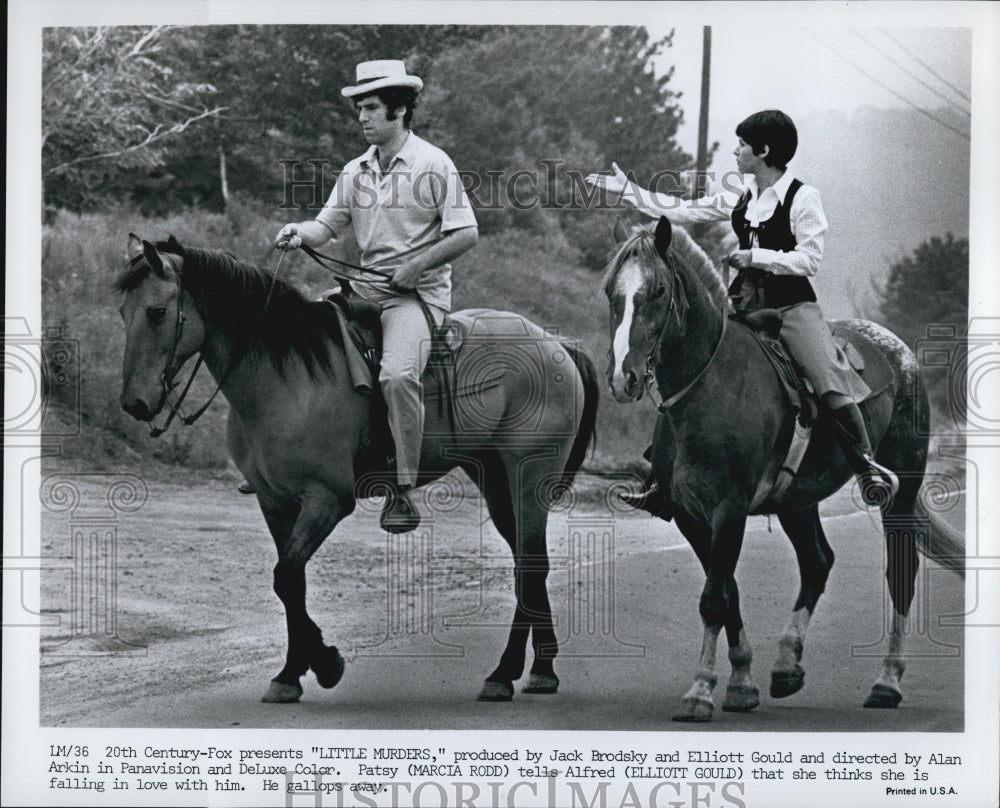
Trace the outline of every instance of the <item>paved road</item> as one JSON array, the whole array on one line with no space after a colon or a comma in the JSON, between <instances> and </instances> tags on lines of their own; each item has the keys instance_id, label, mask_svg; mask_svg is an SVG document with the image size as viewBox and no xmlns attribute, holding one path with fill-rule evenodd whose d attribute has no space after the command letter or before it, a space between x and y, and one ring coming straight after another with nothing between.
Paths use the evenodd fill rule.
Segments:
<instances>
[{"instance_id":1,"label":"paved road","mask_svg":"<svg viewBox=\"0 0 1000 808\"><path fill-rule=\"evenodd\" d=\"M476 573L464 561L428 589L424 579L396 579L374 564L367 575L356 570L328 582L331 587L367 587L371 596L354 602L355 620L370 627L359 635L343 681L333 691L322 691L310 677L299 705L268 705L258 700L280 663L284 629L279 605L270 590L271 550L254 511L227 491L184 503L194 522L170 528L163 519L176 518L183 488L159 490L134 538L138 556L156 561L148 573L137 558L121 560L122 568L148 580L122 579L123 631L129 631L130 615L145 610L156 627L139 631L149 648L140 659L56 660L42 670L42 723L108 727L442 729L746 731L960 731L963 726L963 630L941 625L941 617L964 613L960 579L928 562L922 568L902 706L890 712L860 707L880 670L886 611L881 534L869 514L842 508L824 521L838 559L806 641L806 687L798 695L779 701L767 697L768 672L797 589L793 552L775 523L772 533L765 518L752 518L738 572L746 623L756 653L755 672L764 700L754 714L717 713L711 725L686 726L669 720L694 671L701 635L697 606L702 573L674 527L638 515L617 516L612 533L599 513L555 514L550 532L577 538L556 548L551 590L562 646L557 668L563 683L558 696L517 695L511 704L480 704L473 699L503 646L510 601L509 568ZM372 514L359 514L343 549L385 546ZM212 547L218 552L233 531L250 533L234 557L231 547L216 568L198 561ZM318 599L326 571L336 571L338 555L332 554L310 568L310 597ZM179 577L192 577L193 593L187 603L173 604L164 590ZM435 547L435 566L452 564L442 543ZM719 656L720 692L729 670L723 651ZM317 620L332 635L328 617ZM462 519L449 520L457 533ZM149 530L163 541L149 542Z\"/></svg>"}]
</instances>

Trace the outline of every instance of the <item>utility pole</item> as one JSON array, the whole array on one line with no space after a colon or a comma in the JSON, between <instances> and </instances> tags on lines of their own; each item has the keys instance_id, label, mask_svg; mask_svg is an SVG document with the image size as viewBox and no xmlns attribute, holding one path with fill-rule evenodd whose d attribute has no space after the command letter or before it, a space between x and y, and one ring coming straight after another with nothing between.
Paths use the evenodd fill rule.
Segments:
<instances>
[{"instance_id":1,"label":"utility pole","mask_svg":"<svg viewBox=\"0 0 1000 808\"><path fill-rule=\"evenodd\" d=\"M700 178L707 169L709 92L710 88L711 42L711 26L703 26L703 53L698 143L696 162L696 169L699 175L699 188L701 185Z\"/></svg>"},{"instance_id":2,"label":"utility pole","mask_svg":"<svg viewBox=\"0 0 1000 808\"><path fill-rule=\"evenodd\" d=\"M695 171L691 191L691 199L697 199L708 192L708 122L711 56L711 26L703 26L703 52L698 140ZM696 241L704 244L709 237L713 225L706 223L692 225L689 232ZM725 284L728 286L728 277Z\"/></svg>"}]
</instances>

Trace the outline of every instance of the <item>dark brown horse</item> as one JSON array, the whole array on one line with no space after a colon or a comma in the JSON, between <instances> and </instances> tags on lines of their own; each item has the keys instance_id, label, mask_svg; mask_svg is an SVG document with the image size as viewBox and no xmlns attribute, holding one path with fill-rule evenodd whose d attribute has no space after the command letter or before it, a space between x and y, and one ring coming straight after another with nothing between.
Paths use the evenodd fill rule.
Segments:
<instances>
[{"instance_id":1,"label":"dark brown horse","mask_svg":"<svg viewBox=\"0 0 1000 808\"><path fill-rule=\"evenodd\" d=\"M285 606L288 635L287 661L263 697L266 702L294 702L303 694L299 679L311 668L322 687L334 687L344 671L344 661L334 645L327 646L306 608L306 564L328 535L355 508L357 466L372 431L371 398L356 391L348 373L340 332L329 303L308 301L271 273L216 251L183 248L173 239L155 246L130 235L128 268L117 280L126 335L121 406L136 419L151 422L163 408L177 369L198 352L229 402L228 445L236 465L256 489L260 506L278 551L273 588ZM481 489L494 524L514 552L516 606L506 648L478 697L482 700L509 700L523 671L529 634L535 654L525 692L554 693L559 682L552 667L557 648L546 584L549 569L545 531L549 509L579 468L594 434L598 391L596 374L590 360L571 345L514 314L481 310L474 313L475 332L457 353L457 385L480 383L475 395L455 401L454 424L434 406L427 407L419 484L424 484L459 466Z\"/></svg>"},{"instance_id":2,"label":"dark brown horse","mask_svg":"<svg viewBox=\"0 0 1000 808\"><path fill-rule=\"evenodd\" d=\"M616 227L618 246L605 275L604 289L610 304L611 347L608 380L616 400L626 403L640 399L651 375L662 401L653 440L652 471L674 502L676 522L707 573L699 607L705 631L696 675L674 720L707 721L712 717L718 633L725 627L732 673L722 709L743 712L759 705L758 692L750 676L751 651L740 611L739 590L734 576L748 514L776 514L795 550L801 579L793 614L780 639L778 657L772 669L771 696L782 697L798 691L803 685L802 651L807 627L835 559L818 516L818 503L851 480L851 471L827 423L820 418L794 481L779 494L770 493L792 439L795 420L776 375L748 328L728 321L727 291L710 261L686 233L662 218L656 229ZM928 402L913 354L897 337L874 323L854 319L840 324L845 331L867 341L885 360L889 381L861 406L879 461L899 474L901 488L891 501L882 503L882 521L887 551L886 577L894 611L883 668L864 706L895 707L902 697L900 682L906 663L902 644L918 566L917 549L956 571L963 570L963 539L927 511L920 498L929 442L916 425L928 423Z\"/></svg>"}]
</instances>

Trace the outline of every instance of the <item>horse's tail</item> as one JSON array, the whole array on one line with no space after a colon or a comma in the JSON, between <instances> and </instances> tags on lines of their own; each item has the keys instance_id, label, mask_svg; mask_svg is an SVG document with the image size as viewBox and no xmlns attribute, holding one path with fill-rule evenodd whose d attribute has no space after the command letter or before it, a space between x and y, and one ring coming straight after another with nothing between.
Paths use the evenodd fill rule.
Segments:
<instances>
[{"instance_id":1,"label":"horse's tail","mask_svg":"<svg viewBox=\"0 0 1000 808\"><path fill-rule=\"evenodd\" d=\"M965 574L965 545L963 533L950 526L940 518L929 512L919 496L915 506L915 515L926 524L927 529L916 529L916 538L918 549L927 557L964 578Z\"/></svg>"},{"instance_id":2,"label":"horse's tail","mask_svg":"<svg viewBox=\"0 0 1000 808\"><path fill-rule=\"evenodd\" d=\"M589 448L596 440L596 426L599 391L598 377L592 361L577 345L568 342L564 344L571 357L581 377L584 389L584 399L578 431L569 455L562 479L563 485L568 487L581 467Z\"/></svg>"}]
</instances>

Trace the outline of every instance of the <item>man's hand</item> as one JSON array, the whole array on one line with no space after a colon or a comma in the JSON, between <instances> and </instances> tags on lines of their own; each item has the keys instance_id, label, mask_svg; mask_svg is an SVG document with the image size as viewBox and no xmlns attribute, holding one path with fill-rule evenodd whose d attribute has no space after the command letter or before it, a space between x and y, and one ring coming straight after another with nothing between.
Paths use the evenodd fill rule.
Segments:
<instances>
[{"instance_id":1,"label":"man's hand","mask_svg":"<svg viewBox=\"0 0 1000 808\"><path fill-rule=\"evenodd\" d=\"M628 185L628 178L616 163L612 163L612 174L610 175L603 173L592 173L586 177L585 182L590 185L607 190L612 193L619 194L623 193Z\"/></svg>"},{"instance_id":2,"label":"man's hand","mask_svg":"<svg viewBox=\"0 0 1000 808\"><path fill-rule=\"evenodd\" d=\"M414 290L418 285L423 273L423 262L418 258L408 260L400 269L398 269L394 274L389 286L393 291L402 292L409 292Z\"/></svg>"},{"instance_id":3,"label":"man's hand","mask_svg":"<svg viewBox=\"0 0 1000 808\"><path fill-rule=\"evenodd\" d=\"M302 240L298 233L298 224L287 224L281 230L277 236L275 242L275 248L282 250L293 250L298 248L302 245Z\"/></svg>"}]
</instances>

